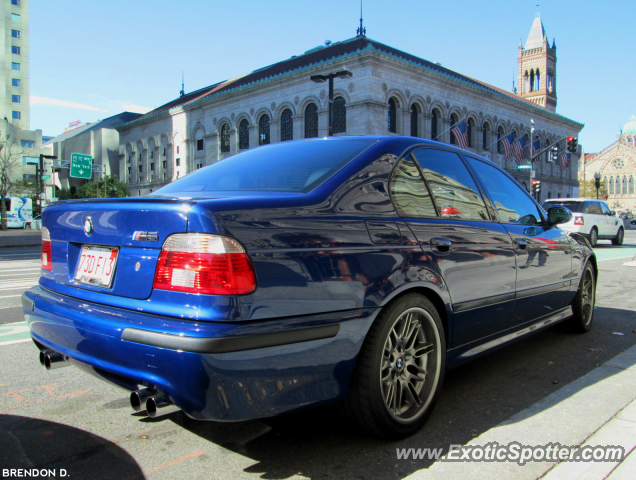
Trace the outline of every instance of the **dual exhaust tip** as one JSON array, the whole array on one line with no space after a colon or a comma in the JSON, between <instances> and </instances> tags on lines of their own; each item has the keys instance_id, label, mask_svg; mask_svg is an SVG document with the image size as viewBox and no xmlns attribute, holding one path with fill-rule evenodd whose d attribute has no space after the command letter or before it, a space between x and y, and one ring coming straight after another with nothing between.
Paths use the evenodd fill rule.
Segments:
<instances>
[{"instance_id":1,"label":"dual exhaust tip","mask_svg":"<svg viewBox=\"0 0 636 480\"><path fill-rule=\"evenodd\" d=\"M70 366L70 364L67 357L59 353L52 350L41 350L39 354L39 358L40 364L46 368L47 370L51 370L68 366Z\"/></svg>"},{"instance_id":2,"label":"dual exhaust tip","mask_svg":"<svg viewBox=\"0 0 636 480\"><path fill-rule=\"evenodd\" d=\"M178 407L168 408L174 405L168 396L152 389L146 389L133 391L130 396L130 402L133 409L137 412L141 411L145 408L148 415L153 418L157 416L173 412ZM49 370L70 366L69 357L63 355L53 350L40 350L39 357L40 364Z\"/></svg>"},{"instance_id":3,"label":"dual exhaust tip","mask_svg":"<svg viewBox=\"0 0 636 480\"><path fill-rule=\"evenodd\" d=\"M144 406L148 415L152 418L168 413L172 413L175 409L168 408L174 405L167 395L163 394L152 389L134 390L130 396L130 402L133 409L138 412L144 409Z\"/></svg>"}]
</instances>

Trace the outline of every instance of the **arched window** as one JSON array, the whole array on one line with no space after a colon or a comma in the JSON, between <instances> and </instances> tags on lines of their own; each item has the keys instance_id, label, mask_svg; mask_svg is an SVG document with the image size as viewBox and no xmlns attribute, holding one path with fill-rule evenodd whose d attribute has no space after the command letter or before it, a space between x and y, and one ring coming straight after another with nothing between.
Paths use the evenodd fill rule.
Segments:
<instances>
[{"instance_id":1,"label":"arched window","mask_svg":"<svg viewBox=\"0 0 636 480\"><path fill-rule=\"evenodd\" d=\"M419 137L418 118L419 113L418 108L414 103L411 108L411 136L415 137Z\"/></svg>"},{"instance_id":2,"label":"arched window","mask_svg":"<svg viewBox=\"0 0 636 480\"><path fill-rule=\"evenodd\" d=\"M474 127L474 120L470 117L467 122L467 132L468 146L471 147L473 146L472 136Z\"/></svg>"},{"instance_id":3,"label":"arched window","mask_svg":"<svg viewBox=\"0 0 636 480\"><path fill-rule=\"evenodd\" d=\"M628 193L628 180L626 176L623 177L622 186L622 193L623 195L627 195Z\"/></svg>"},{"instance_id":4,"label":"arched window","mask_svg":"<svg viewBox=\"0 0 636 480\"><path fill-rule=\"evenodd\" d=\"M270 119L267 114L263 114L259 120L259 145L263 145L270 144Z\"/></svg>"},{"instance_id":5,"label":"arched window","mask_svg":"<svg viewBox=\"0 0 636 480\"><path fill-rule=\"evenodd\" d=\"M239 125L239 149L241 150L249 148L249 123L247 119L242 119Z\"/></svg>"},{"instance_id":6,"label":"arched window","mask_svg":"<svg viewBox=\"0 0 636 480\"><path fill-rule=\"evenodd\" d=\"M609 182L609 195L614 195L614 178L612 177L610 177Z\"/></svg>"},{"instance_id":7,"label":"arched window","mask_svg":"<svg viewBox=\"0 0 636 480\"><path fill-rule=\"evenodd\" d=\"M530 86L530 92L534 91L535 83L535 75L534 70L531 70L530 73L530 78L529 82Z\"/></svg>"},{"instance_id":8,"label":"arched window","mask_svg":"<svg viewBox=\"0 0 636 480\"><path fill-rule=\"evenodd\" d=\"M454 145L458 143L457 142L454 134L451 127L450 134L450 143ZM450 124L452 128L457 122L457 118L455 114L451 114L450 120Z\"/></svg>"},{"instance_id":9,"label":"arched window","mask_svg":"<svg viewBox=\"0 0 636 480\"><path fill-rule=\"evenodd\" d=\"M318 113L316 104L311 103L306 106L305 111L305 138L313 138L318 137Z\"/></svg>"},{"instance_id":10,"label":"arched window","mask_svg":"<svg viewBox=\"0 0 636 480\"><path fill-rule=\"evenodd\" d=\"M632 176L629 177L628 194L632 195L635 193L634 188L634 177Z\"/></svg>"},{"instance_id":11,"label":"arched window","mask_svg":"<svg viewBox=\"0 0 636 480\"><path fill-rule=\"evenodd\" d=\"M220 149L222 153L230 152L230 129L229 124L225 123L221 128L221 145Z\"/></svg>"},{"instance_id":12,"label":"arched window","mask_svg":"<svg viewBox=\"0 0 636 480\"><path fill-rule=\"evenodd\" d=\"M293 122L291 109L287 108L282 112L281 119L281 141L293 140Z\"/></svg>"},{"instance_id":13,"label":"arched window","mask_svg":"<svg viewBox=\"0 0 636 480\"><path fill-rule=\"evenodd\" d=\"M525 92L529 92L530 90L530 83L528 71L526 71L524 77L524 86L523 91Z\"/></svg>"},{"instance_id":14,"label":"arched window","mask_svg":"<svg viewBox=\"0 0 636 480\"><path fill-rule=\"evenodd\" d=\"M501 153L503 152L503 148L502 143L501 141L504 136L504 131L502 126L499 126L497 132L497 153Z\"/></svg>"},{"instance_id":15,"label":"arched window","mask_svg":"<svg viewBox=\"0 0 636 480\"><path fill-rule=\"evenodd\" d=\"M535 90L537 91L541 89L541 78L540 71L541 70L537 69L536 74L536 81Z\"/></svg>"},{"instance_id":16,"label":"arched window","mask_svg":"<svg viewBox=\"0 0 636 480\"><path fill-rule=\"evenodd\" d=\"M333 129L333 133L342 133L346 132L346 102L344 98L340 96L335 99L333 106L334 110Z\"/></svg>"},{"instance_id":17,"label":"arched window","mask_svg":"<svg viewBox=\"0 0 636 480\"><path fill-rule=\"evenodd\" d=\"M490 125L488 123L484 123L483 127L482 138L482 149L487 151L488 145L490 129Z\"/></svg>"},{"instance_id":18,"label":"arched window","mask_svg":"<svg viewBox=\"0 0 636 480\"><path fill-rule=\"evenodd\" d=\"M431 139L433 140L437 140L438 132L438 112L435 108L432 112L431 123Z\"/></svg>"},{"instance_id":19,"label":"arched window","mask_svg":"<svg viewBox=\"0 0 636 480\"><path fill-rule=\"evenodd\" d=\"M397 133L397 105L395 99L391 98L388 103L388 131L391 133Z\"/></svg>"}]
</instances>

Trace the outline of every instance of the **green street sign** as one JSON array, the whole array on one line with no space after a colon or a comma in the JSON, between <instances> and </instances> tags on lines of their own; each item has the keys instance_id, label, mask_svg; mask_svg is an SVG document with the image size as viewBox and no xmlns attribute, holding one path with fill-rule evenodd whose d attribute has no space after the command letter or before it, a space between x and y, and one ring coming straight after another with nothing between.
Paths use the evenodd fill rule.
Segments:
<instances>
[{"instance_id":1,"label":"green street sign","mask_svg":"<svg viewBox=\"0 0 636 480\"><path fill-rule=\"evenodd\" d=\"M530 165L518 165L517 168L520 169L530 169L533 167Z\"/></svg>"},{"instance_id":2,"label":"green street sign","mask_svg":"<svg viewBox=\"0 0 636 480\"><path fill-rule=\"evenodd\" d=\"M72 153L71 158L70 177L75 178L79 178L90 179L92 176L92 164L93 160L92 156L88 155L80 154L76 153Z\"/></svg>"},{"instance_id":3,"label":"green street sign","mask_svg":"<svg viewBox=\"0 0 636 480\"><path fill-rule=\"evenodd\" d=\"M49 175L44 175L43 174L42 179L49 179L52 177Z\"/></svg>"}]
</instances>

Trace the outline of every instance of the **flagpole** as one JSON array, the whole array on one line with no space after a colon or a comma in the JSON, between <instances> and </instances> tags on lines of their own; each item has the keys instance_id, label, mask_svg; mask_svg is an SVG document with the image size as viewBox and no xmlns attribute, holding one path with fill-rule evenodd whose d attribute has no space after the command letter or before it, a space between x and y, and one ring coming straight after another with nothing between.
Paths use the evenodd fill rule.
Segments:
<instances>
[{"instance_id":1,"label":"flagpole","mask_svg":"<svg viewBox=\"0 0 636 480\"><path fill-rule=\"evenodd\" d=\"M500 141L504 139L503 138L507 135L503 135L505 136L501 138L496 140L484 148L484 150L486 150L490 148L491 146ZM518 137L513 139L513 140L511 143L512 146L512 142L513 143L521 138L521 136ZM525 146L524 147L525 149Z\"/></svg>"},{"instance_id":2,"label":"flagpole","mask_svg":"<svg viewBox=\"0 0 636 480\"><path fill-rule=\"evenodd\" d=\"M450 130L463 121L467 118L467 113L465 116L456 123L452 125L448 128L440 133L436 135L435 140L441 136L445 133Z\"/></svg>"}]
</instances>

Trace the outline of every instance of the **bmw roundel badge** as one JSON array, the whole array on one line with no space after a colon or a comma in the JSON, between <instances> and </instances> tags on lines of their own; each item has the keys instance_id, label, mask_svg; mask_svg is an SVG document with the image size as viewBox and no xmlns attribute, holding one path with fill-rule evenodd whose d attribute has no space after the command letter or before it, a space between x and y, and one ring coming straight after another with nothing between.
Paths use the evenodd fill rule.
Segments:
<instances>
[{"instance_id":1,"label":"bmw roundel badge","mask_svg":"<svg viewBox=\"0 0 636 480\"><path fill-rule=\"evenodd\" d=\"M92 220L90 216L85 216L84 219L84 231L86 234L88 236L92 235L94 229Z\"/></svg>"}]
</instances>

